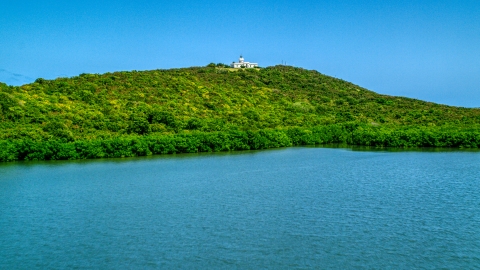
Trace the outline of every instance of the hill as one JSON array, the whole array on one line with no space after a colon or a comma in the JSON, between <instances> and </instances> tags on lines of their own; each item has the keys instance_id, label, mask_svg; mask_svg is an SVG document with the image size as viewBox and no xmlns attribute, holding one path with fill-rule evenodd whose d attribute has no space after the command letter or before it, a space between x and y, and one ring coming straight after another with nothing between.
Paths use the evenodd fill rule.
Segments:
<instances>
[{"instance_id":1,"label":"hill","mask_svg":"<svg viewBox=\"0 0 480 270\"><path fill-rule=\"evenodd\" d=\"M37 79L34 83L16 87L0 84L0 150L0 160L5 161L29 159L65 159L132 156L164 153L253 149L304 144L312 144L337 142L362 145L408 147L430 146L449 147L478 147L480 143L480 110L448 106L407 98L381 95L351 83L310 70L286 66L277 66L259 69L241 69L235 72L220 66L209 65L205 67L144 71L118 72L102 74L82 74L76 77L51 80ZM177 146L180 140L186 145Z\"/></svg>"}]
</instances>

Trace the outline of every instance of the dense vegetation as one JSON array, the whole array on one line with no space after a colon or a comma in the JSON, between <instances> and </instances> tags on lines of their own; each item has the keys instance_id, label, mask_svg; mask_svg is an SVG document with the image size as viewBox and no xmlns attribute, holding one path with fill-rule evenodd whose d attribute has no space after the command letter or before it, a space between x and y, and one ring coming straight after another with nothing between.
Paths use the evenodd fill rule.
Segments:
<instances>
[{"instance_id":1,"label":"dense vegetation","mask_svg":"<svg viewBox=\"0 0 480 270\"><path fill-rule=\"evenodd\" d=\"M314 71L285 66L278 66L259 69L246 69L232 70L220 65L164 70L121 72L101 74L82 74L77 77L51 80L37 79L34 83L17 87L0 84L0 161L120 157L168 153L257 149L307 144L344 143L360 145L404 147L467 147L478 148L480 144L480 110L447 106L406 98L381 95L345 81L327 76Z\"/></svg>"}]
</instances>

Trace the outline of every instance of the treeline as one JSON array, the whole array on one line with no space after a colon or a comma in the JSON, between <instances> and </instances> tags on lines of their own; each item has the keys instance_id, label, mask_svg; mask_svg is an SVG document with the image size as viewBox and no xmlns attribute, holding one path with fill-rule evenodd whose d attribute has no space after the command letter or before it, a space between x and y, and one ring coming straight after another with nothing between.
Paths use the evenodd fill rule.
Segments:
<instances>
[{"instance_id":1,"label":"treeline","mask_svg":"<svg viewBox=\"0 0 480 270\"><path fill-rule=\"evenodd\" d=\"M34 141L29 139L23 140L0 140L0 161L39 160L54 160L108 158L143 156L161 154L186 153L265 149L301 145L314 145L334 143L380 147L447 147L480 148L480 132L475 130L466 130L462 131L434 129L430 128L388 129L380 127L373 127L351 123L302 128L269 129L254 131L232 131L183 133L166 135L126 136L106 139L69 141L63 140Z\"/></svg>"},{"instance_id":2,"label":"treeline","mask_svg":"<svg viewBox=\"0 0 480 270\"><path fill-rule=\"evenodd\" d=\"M17 87L10 86L0 83L0 161L58 159L83 159L87 158L139 156L152 154L257 149L309 144L342 143L380 147L478 147L478 133L480 129L480 110L448 106L407 98L381 95L345 81L310 70L285 66L279 66L256 69L229 69L222 65L163 70L120 72L101 74L82 74L76 77L51 80L37 79L34 83Z\"/></svg>"},{"instance_id":3,"label":"treeline","mask_svg":"<svg viewBox=\"0 0 480 270\"><path fill-rule=\"evenodd\" d=\"M190 131L213 132L217 131L274 129L286 127L307 127L353 122L386 126L430 126L455 125L460 128L480 127L480 110L454 107L405 98L380 95L348 82L305 69L281 66L258 69L240 69L236 71L215 67L205 67L163 70L120 72L101 74L82 74L76 77L51 80L37 79L34 83L18 87L10 87L0 83L0 139L16 139L49 140L61 137L72 140L138 135L154 135Z\"/></svg>"}]
</instances>

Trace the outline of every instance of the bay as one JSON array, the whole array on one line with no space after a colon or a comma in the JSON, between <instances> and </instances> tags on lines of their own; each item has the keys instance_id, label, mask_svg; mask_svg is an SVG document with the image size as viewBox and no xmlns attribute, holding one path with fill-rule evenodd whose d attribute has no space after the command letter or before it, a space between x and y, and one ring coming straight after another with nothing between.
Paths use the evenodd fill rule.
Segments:
<instances>
[{"instance_id":1,"label":"bay","mask_svg":"<svg viewBox=\"0 0 480 270\"><path fill-rule=\"evenodd\" d=\"M354 151L350 149L305 147L229 153L171 155L145 158L77 161L0 163L0 269L110 269L139 268L143 269L174 268L306 269L317 268L342 269L480 269L480 152L445 151Z\"/></svg>"}]
</instances>

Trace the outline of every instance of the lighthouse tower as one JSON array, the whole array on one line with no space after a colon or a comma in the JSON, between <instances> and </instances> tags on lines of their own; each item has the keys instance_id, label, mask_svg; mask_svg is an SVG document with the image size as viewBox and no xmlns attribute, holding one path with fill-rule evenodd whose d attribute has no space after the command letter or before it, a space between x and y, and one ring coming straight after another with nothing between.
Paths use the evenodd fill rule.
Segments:
<instances>
[{"instance_id":1,"label":"lighthouse tower","mask_svg":"<svg viewBox=\"0 0 480 270\"><path fill-rule=\"evenodd\" d=\"M243 57L244 56L240 55L239 62L232 62L231 67L234 68L251 68L258 67L258 63L245 62Z\"/></svg>"}]
</instances>

